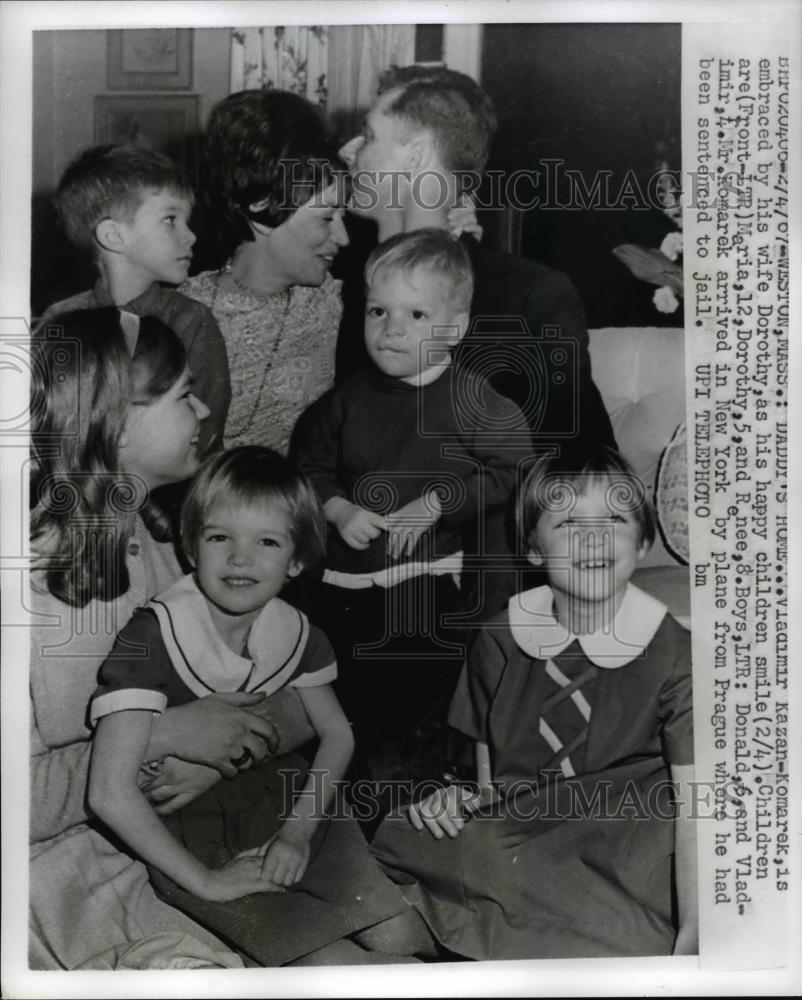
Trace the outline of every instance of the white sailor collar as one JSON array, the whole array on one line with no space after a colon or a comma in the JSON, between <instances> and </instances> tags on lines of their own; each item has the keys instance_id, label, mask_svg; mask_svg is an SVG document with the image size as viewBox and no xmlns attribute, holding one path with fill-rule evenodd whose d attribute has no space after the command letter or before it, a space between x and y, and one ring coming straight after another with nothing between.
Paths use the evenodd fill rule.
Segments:
<instances>
[{"instance_id":1,"label":"white sailor collar","mask_svg":"<svg viewBox=\"0 0 802 1000\"><path fill-rule=\"evenodd\" d=\"M249 658L237 655L226 646L213 624L206 600L198 588L193 576L184 577L146 606L156 614L168 654L177 672L186 685L199 697L215 692L262 691L269 695L283 687L295 671L306 646L309 633L308 621L302 613L279 598L271 599L253 624L248 639Z\"/></svg>"},{"instance_id":2,"label":"white sailor collar","mask_svg":"<svg viewBox=\"0 0 802 1000\"><path fill-rule=\"evenodd\" d=\"M612 669L624 666L641 655L653 637L667 612L667 606L633 585L628 584L622 603L613 621L599 631L587 635L575 636L556 620L553 610L553 595L550 585L543 586L512 596L509 601L508 610L511 631L516 644L530 657L547 661L558 655L576 640L587 657L598 667Z\"/></svg>"}]
</instances>

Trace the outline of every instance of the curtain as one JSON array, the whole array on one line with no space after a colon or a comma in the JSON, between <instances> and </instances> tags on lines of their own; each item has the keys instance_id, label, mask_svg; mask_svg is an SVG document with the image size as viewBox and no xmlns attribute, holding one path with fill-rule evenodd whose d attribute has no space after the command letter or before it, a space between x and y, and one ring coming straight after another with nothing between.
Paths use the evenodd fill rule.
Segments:
<instances>
[{"instance_id":1,"label":"curtain","mask_svg":"<svg viewBox=\"0 0 802 1000\"><path fill-rule=\"evenodd\" d=\"M362 25L358 26L339 26L330 28L329 66L329 114L341 135L347 139L361 127L363 117L375 99L380 75L392 65L403 66L414 63L415 25Z\"/></svg>"},{"instance_id":2,"label":"curtain","mask_svg":"<svg viewBox=\"0 0 802 1000\"><path fill-rule=\"evenodd\" d=\"M246 89L273 88L293 91L325 109L328 95L327 76L328 66L329 28L322 26L270 27L232 29L231 93Z\"/></svg>"},{"instance_id":3,"label":"curtain","mask_svg":"<svg viewBox=\"0 0 802 1000\"><path fill-rule=\"evenodd\" d=\"M232 29L231 91L269 87L294 91L326 109L341 135L347 139L361 124L361 119L375 98L379 77L383 71L393 65L403 66L414 62L415 25L362 25L358 26L303 26L243 28Z\"/></svg>"}]
</instances>

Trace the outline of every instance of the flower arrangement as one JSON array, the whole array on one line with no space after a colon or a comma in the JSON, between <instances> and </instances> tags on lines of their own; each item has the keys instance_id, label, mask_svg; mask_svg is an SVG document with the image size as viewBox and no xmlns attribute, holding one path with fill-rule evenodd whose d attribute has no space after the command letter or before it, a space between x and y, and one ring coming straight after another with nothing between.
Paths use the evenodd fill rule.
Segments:
<instances>
[{"instance_id":1,"label":"flower arrangement","mask_svg":"<svg viewBox=\"0 0 802 1000\"><path fill-rule=\"evenodd\" d=\"M658 286L653 296L653 301L658 311L668 314L676 311L683 296L683 268L679 259L683 251L681 193L681 189L677 181L677 174L669 169L667 162L661 162L658 167L658 176L656 189L662 212L678 230L669 232L664 238L659 249L647 249L634 244L622 244L611 251L630 271L638 279Z\"/></svg>"}]
</instances>

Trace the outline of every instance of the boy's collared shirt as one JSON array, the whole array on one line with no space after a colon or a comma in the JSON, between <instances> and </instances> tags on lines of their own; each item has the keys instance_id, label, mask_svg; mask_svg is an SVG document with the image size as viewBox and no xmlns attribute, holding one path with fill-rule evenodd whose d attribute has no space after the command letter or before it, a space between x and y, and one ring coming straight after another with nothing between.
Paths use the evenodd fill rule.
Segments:
<instances>
[{"instance_id":1,"label":"boy's collared shirt","mask_svg":"<svg viewBox=\"0 0 802 1000\"><path fill-rule=\"evenodd\" d=\"M210 310L204 305L169 287L164 287L154 282L145 292L117 308L139 316L154 315L173 329L185 347L188 366L193 376L195 395L210 408L210 416L201 423L200 450L202 454L221 447L231 396L228 361L224 340ZM36 325L37 330L50 323L59 314L114 305L109 289L102 279L98 279L92 288L49 306Z\"/></svg>"}]
</instances>

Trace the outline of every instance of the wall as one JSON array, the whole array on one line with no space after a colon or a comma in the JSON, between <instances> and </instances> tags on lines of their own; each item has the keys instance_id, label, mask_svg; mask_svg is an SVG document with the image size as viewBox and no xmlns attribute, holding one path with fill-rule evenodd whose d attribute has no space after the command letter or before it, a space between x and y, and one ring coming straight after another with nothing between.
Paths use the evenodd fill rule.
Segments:
<instances>
[{"instance_id":1,"label":"wall","mask_svg":"<svg viewBox=\"0 0 802 1000\"><path fill-rule=\"evenodd\" d=\"M31 296L33 313L37 314L51 302L86 287L92 280L91 263L68 246L57 227L50 200L63 170L77 153L95 143L94 98L107 92L107 38L104 30L37 31L34 36L32 262ZM230 59L230 30L225 28L193 29L193 68L191 93L199 96L200 127L204 126L212 106L229 93Z\"/></svg>"},{"instance_id":2,"label":"wall","mask_svg":"<svg viewBox=\"0 0 802 1000\"><path fill-rule=\"evenodd\" d=\"M499 130L489 167L511 172L521 168L545 170L544 159L564 160L564 169L580 170L589 191L598 171L611 171L611 191L614 201L629 170L633 171L643 191L659 160L665 160L673 170L680 170L680 81L681 33L679 24L496 24L484 26L481 83L493 99L499 119ZM650 301L654 288L634 279L610 251L625 241L656 248L673 226L658 209L585 209L574 207L533 208L522 213L521 253L567 272L578 288L592 326L682 325L681 313L662 316ZM523 184L523 197L546 196L546 185L542 181L536 192ZM554 200L566 206L571 194L562 183Z\"/></svg>"}]
</instances>

